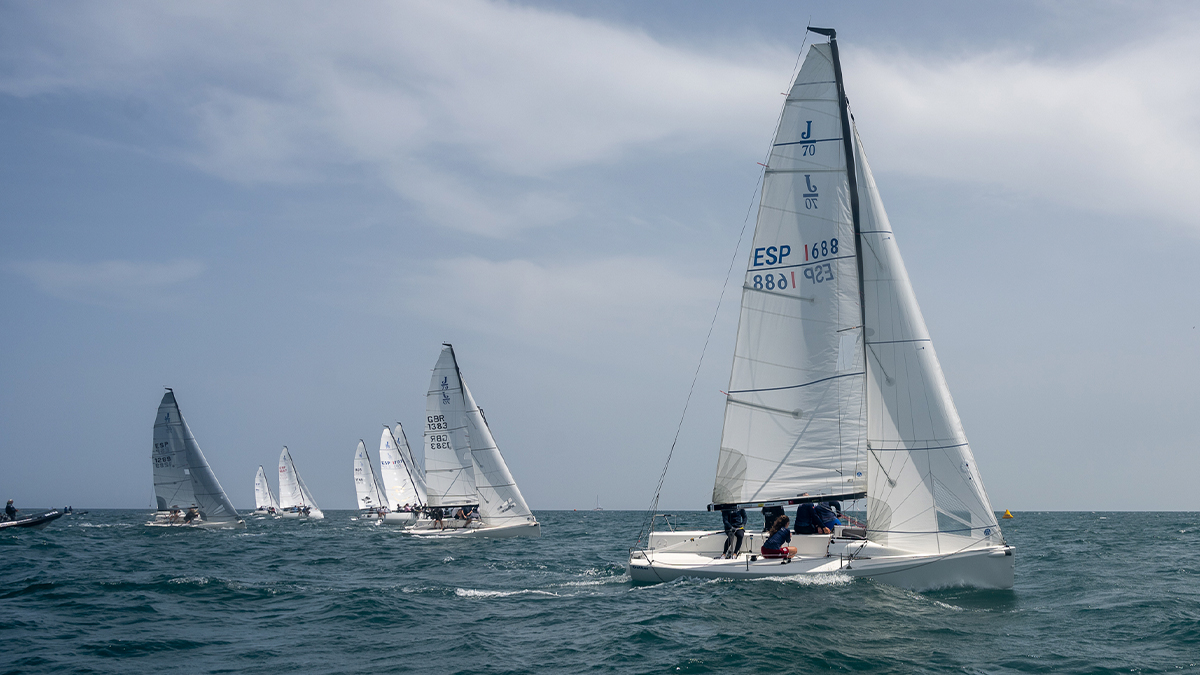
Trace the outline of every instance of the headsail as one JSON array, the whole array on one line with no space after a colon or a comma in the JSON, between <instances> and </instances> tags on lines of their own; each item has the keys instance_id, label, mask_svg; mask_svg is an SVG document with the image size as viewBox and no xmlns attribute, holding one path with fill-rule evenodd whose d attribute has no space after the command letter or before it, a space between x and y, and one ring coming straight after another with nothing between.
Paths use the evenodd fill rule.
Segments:
<instances>
[{"instance_id":1,"label":"headsail","mask_svg":"<svg viewBox=\"0 0 1200 675\"><path fill-rule=\"evenodd\" d=\"M411 457L403 431L398 422L397 427L400 433L398 439L386 425L380 438L380 471L384 486L387 504L393 509L407 505L423 505L427 502L423 488L411 464Z\"/></svg>"},{"instance_id":2,"label":"headsail","mask_svg":"<svg viewBox=\"0 0 1200 675\"><path fill-rule=\"evenodd\" d=\"M193 505L197 507L202 520L211 523L238 522L238 514L223 490L180 412L173 391L168 389L161 400L154 427L152 458L157 509L163 511L175 508L185 509Z\"/></svg>"},{"instance_id":3,"label":"headsail","mask_svg":"<svg viewBox=\"0 0 1200 675\"><path fill-rule=\"evenodd\" d=\"M480 514L484 523L490 525L503 525L535 521L532 514L512 476L493 438L482 411L475 402L466 383L462 381L471 450L476 469L476 485L480 499Z\"/></svg>"},{"instance_id":4,"label":"headsail","mask_svg":"<svg viewBox=\"0 0 1200 675\"><path fill-rule=\"evenodd\" d=\"M425 448L426 488L428 492L428 503L433 506L473 504L479 502L467 431L466 413L461 383L451 348L448 344L443 349L434 370L427 396L427 416L424 434Z\"/></svg>"},{"instance_id":5,"label":"headsail","mask_svg":"<svg viewBox=\"0 0 1200 675\"><path fill-rule=\"evenodd\" d=\"M864 441L864 369L861 340L862 321L854 229L838 96L829 45L812 45L787 99L764 178L758 219L743 285L742 304L713 497L715 505L791 499L803 495L850 495L865 492Z\"/></svg>"},{"instance_id":6,"label":"headsail","mask_svg":"<svg viewBox=\"0 0 1200 675\"><path fill-rule=\"evenodd\" d=\"M935 352L867 161L855 134L862 208L861 224L863 247L867 366L869 482L868 519L870 538L908 550L947 553L975 546L993 546L1002 542L1000 530Z\"/></svg>"},{"instance_id":7,"label":"headsail","mask_svg":"<svg viewBox=\"0 0 1200 675\"><path fill-rule=\"evenodd\" d=\"M360 439L356 448L353 466L355 486L358 504L360 509L376 508L388 505L384 490L380 484L373 469L364 441Z\"/></svg>"},{"instance_id":8,"label":"headsail","mask_svg":"<svg viewBox=\"0 0 1200 675\"><path fill-rule=\"evenodd\" d=\"M255 509L268 509L273 508L278 510L279 506L278 503L270 489L264 469L261 464L255 476Z\"/></svg>"},{"instance_id":9,"label":"headsail","mask_svg":"<svg viewBox=\"0 0 1200 675\"><path fill-rule=\"evenodd\" d=\"M296 469L288 448L284 446L280 456L279 471L280 507L284 509L295 507L309 507L314 515L320 516L321 512Z\"/></svg>"}]
</instances>

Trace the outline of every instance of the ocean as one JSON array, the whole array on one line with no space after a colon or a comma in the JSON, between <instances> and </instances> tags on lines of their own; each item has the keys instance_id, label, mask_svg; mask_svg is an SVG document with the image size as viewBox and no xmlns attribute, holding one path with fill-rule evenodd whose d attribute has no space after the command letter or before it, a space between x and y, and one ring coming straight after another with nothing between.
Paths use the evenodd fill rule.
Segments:
<instances>
[{"instance_id":1,"label":"ocean","mask_svg":"<svg viewBox=\"0 0 1200 675\"><path fill-rule=\"evenodd\" d=\"M541 511L542 538L480 541L419 541L355 519L354 512L328 512L325 521L301 522L248 517L246 531L207 531L144 527L148 511L94 510L85 515L63 517L42 531L0 531L0 673L793 673L823 671L886 673L1200 673L1200 513L1021 512L1002 524L1007 540L1018 548L1013 591L949 590L918 593L840 575L751 581L682 580L653 586L632 586L623 566L644 514L618 511ZM684 511L680 526L718 528L718 515Z\"/></svg>"}]
</instances>

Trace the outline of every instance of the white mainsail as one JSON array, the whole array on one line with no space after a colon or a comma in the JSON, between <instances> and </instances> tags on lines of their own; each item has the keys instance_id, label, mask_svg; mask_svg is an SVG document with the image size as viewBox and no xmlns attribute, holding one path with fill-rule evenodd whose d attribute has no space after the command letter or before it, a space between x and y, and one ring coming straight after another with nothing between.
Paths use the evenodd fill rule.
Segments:
<instances>
[{"instance_id":1,"label":"white mainsail","mask_svg":"<svg viewBox=\"0 0 1200 675\"><path fill-rule=\"evenodd\" d=\"M849 495L866 491L865 460L864 374L861 342L862 320L853 223L842 138L837 87L827 45L813 45L787 100L764 177L759 215L743 286L742 303L713 497L715 504L759 502L795 498L801 495Z\"/></svg>"},{"instance_id":2,"label":"white mainsail","mask_svg":"<svg viewBox=\"0 0 1200 675\"><path fill-rule=\"evenodd\" d=\"M357 445L353 465L354 477L357 500L360 509L371 509L388 505L384 490L374 472L364 441L360 439Z\"/></svg>"},{"instance_id":3,"label":"white mainsail","mask_svg":"<svg viewBox=\"0 0 1200 675\"><path fill-rule=\"evenodd\" d=\"M271 509L278 510L279 506L269 486L264 468L260 465L255 477L255 508L264 510Z\"/></svg>"},{"instance_id":4,"label":"white mainsail","mask_svg":"<svg viewBox=\"0 0 1200 675\"><path fill-rule=\"evenodd\" d=\"M279 465L279 504L282 509L297 507L307 507L311 510L310 517L319 518L323 515L305 484L296 469L288 448L284 446L280 456Z\"/></svg>"},{"instance_id":5,"label":"white mainsail","mask_svg":"<svg viewBox=\"0 0 1200 675\"><path fill-rule=\"evenodd\" d=\"M474 461L476 485L480 501L480 515L485 525L505 525L535 521L498 448L491 433L481 408L476 404L465 382L460 377L465 404L471 453Z\"/></svg>"},{"instance_id":6,"label":"white mainsail","mask_svg":"<svg viewBox=\"0 0 1200 675\"><path fill-rule=\"evenodd\" d=\"M386 425L383 430L380 441L380 473L383 480L387 504L394 510L406 505L423 505L427 502L423 488L415 472L403 430L397 422L397 429L401 432L397 438Z\"/></svg>"},{"instance_id":7,"label":"white mainsail","mask_svg":"<svg viewBox=\"0 0 1200 675\"><path fill-rule=\"evenodd\" d=\"M713 496L714 504L751 503L811 496L868 497L868 537L913 552L943 552L998 545L1003 540L931 342L853 122L842 117L831 44L812 45L787 100L765 174L759 216L744 286L741 315ZM850 130L854 175L851 183L843 130Z\"/></svg>"},{"instance_id":8,"label":"white mainsail","mask_svg":"<svg viewBox=\"0 0 1200 675\"><path fill-rule=\"evenodd\" d=\"M433 372L427 398L427 415L424 434L425 448L425 482L430 506L452 506L478 503L474 469L468 437L465 406L460 378L451 347L447 345L443 349Z\"/></svg>"},{"instance_id":9,"label":"white mainsail","mask_svg":"<svg viewBox=\"0 0 1200 675\"><path fill-rule=\"evenodd\" d=\"M153 431L152 461L157 508L159 512L196 506L202 521L209 523L238 523L238 515L206 460L196 440L182 416L172 390L168 389L160 402Z\"/></svg>"}]
</instances>

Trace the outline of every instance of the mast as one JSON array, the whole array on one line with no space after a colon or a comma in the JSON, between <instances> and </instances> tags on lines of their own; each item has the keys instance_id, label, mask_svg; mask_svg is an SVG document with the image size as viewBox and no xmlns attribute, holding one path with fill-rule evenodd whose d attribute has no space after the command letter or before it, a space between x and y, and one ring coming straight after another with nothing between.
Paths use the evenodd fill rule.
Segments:
<instances>
[{"instance_id":1,"label":"mast","mask_svg":"<svg viewBox=\"0 0 1200 675\"><path fill-rule=\"evenodd\" d=\"M864 369L867 362L866 340L865 295L863 271L862 239L860 221L860 204L850 116L848 108L848 100L845 94L839 51L836 39L836 30L831 28L808 27L809 31L829 37L840 110L843 141L849 187L853 226L855 237L855 251L858 276L861 327L863 335L862 346Z\"/></svg>"}]
</instances>

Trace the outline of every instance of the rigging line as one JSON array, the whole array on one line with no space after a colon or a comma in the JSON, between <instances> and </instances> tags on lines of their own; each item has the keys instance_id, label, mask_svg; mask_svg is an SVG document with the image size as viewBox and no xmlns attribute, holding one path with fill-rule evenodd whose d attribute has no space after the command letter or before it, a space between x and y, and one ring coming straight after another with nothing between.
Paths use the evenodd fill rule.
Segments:
<instances>
[{"instance_id":1,"label":"rigging line","mask_svg":"<svg viewBox=\"0 0 1200 675\"><path fill-rule=\"evenodd\" d=\"M727 272L693 378L685 402L679 423L660 476L653 499L647 514L649 520L644 519L635 548L640 547L643 539L653 530L653 514L657 511L662 489L672 456L677 443L704 359L729 283L751 215L765 179L768 164L772 155L779 128L787 103L786 99L777 117L775 129L764 160L760 165L759 177L752 195ZM808 35L806 30L789 82L789 93L795 83L804 53Z\"/></svg>"}]
</instances>

